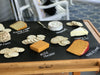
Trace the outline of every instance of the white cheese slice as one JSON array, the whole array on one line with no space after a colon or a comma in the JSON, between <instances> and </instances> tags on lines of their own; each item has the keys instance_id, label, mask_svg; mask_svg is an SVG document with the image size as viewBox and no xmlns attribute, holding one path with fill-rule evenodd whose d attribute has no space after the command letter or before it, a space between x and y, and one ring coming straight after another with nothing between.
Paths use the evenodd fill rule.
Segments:
<instances>
[{"instance_id":1,"label":"white cheese slice","mask_svg":"<svg viewBox=\"0 0 100 75\"><path fill-rule=\"evenodd\" d=\"M71 26L78 26L82 27L83 25L81 22L74 21L66 23L66 25Z\"/></svg>"},{"instance_id":2,"label":"white cheese slice","mask_svg":"<svg viewBox=\"0 0 100 75\"><path fill-rule=\"evenodd\" d=\"M5 28L2 23L1 25L0 23L0 31L3 31Z\"/></svg>"},{"instance_id":3,"label":"white cheese slice","mask_svg":"<svg viewBox=\"0 0 100 75\"><path fill-rule=\"evenodd\" d=\"M79 36L88 35L88 31L84 28L82 27L78 27L80 28L75 29L70 32L71 37L75 36Z\"/></svg>"}]
</instances>

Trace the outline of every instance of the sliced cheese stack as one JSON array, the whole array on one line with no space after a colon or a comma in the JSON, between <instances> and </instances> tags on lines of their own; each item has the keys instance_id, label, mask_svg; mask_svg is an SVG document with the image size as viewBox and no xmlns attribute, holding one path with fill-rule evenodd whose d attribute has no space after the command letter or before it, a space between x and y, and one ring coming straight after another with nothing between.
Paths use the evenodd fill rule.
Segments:
<instances>
[{"instance_id":1,"label":"sliced cheese stack","mask_svg":"<svg viewBox=\"0 0 100 75\"><path fill-rule=\"evenodd\" d=\"M1 25L0 23L0 31L3 31L5 28L2 23Z\"/></svg>"},{"instance_id":2,"label":"sliced cheese stack","mask_svg":"<svg viewBox=\"0 0 100 75\"><path fill-rule=\"evenodd\" d=\"M32 44L36 42L41 40L45 40L45 37L47 36L43 35L40 34L40 35L35 36L37 35L31 35L27 36L27 39L23 40L22 43L26 45L28 44Z\"/></svg>"},{"instance_id":3,"label":"sliced cheese stack","mask_svg":"<svg viewBox=\"0 0 100 75\"><path fill-rule=\"evenodd\" d=\"M33 43L35 44L30 45L30 49L31 49L39 53L43 51L48 48L49 48L49 43L48 43L44 41L40 40L40 41Z\"/></svg>"},{"instance_id":4,"label":"sliced cheese stack","mask_svg":"<svg viewBox=\"0 0 100 75\"><path fill-rule=\"evenodd\" d=\"M7 31L4 31L0 32L0 42L6 42L10 40L11 40L11 37L10 33L6 32Z\"/></svg>"},{"instance_id":5,"label":"sliced cheese stack","mask_svg":"<svg viewBox=\"0 0 100 75\"><path fill-rule=\"evenodd\" d=\"M19 56L19 52L24 52L26 50L24 48L18 47L14 47L12 48L5 48L1 50L0 49L0 54L4 54L5 59L6 58L10 58Z\"/></svg>"},{"instance_id":6,"label":"sliced cheese stack","mask_svg":"<svg viewBox=\"0 0 100 75\"><path fill-rule=\"evenodd\" d=\"M55 36L57 37L52 38L50 42L53 44L59 44L61 46L65 46L69 44L70 44L70 42L67 37L59 36Z\"/></svg>"},{"instance_id":7,"label":"sliced cheese stack","mask_svg":"<svg viewBox=\"0 0 100 75\"><path fill-rule=\"evenodd\" d=\"M19 21L11 25L10 26L10 27L16 30L21 30L27 28L27 24L26 23L22 21Z\"/></svg>"},{"instance_id":8,"label":"sliced cheese stack","mask_svg":"<svg viewBox=\"0 0 100 75\"><path fill-rule=\"evenodd\" d=\"M80 22L74 21L73 21L71 22L66 23L66 25L71 26L80 26L80 27L84 25Z\"/></svg>"},{"instance_id":9,"label":"sliced cheese stack","mask_svg":"<svg viewBox=\"0 0 100 75\"><path fill-rule=\"evenodd\" d=\"M8 28L5 28L3 24L0 23L0 32L4 32L2 31L7 32L11 32L12 30Z\"/></svg>"},{"instance_id":10,"label":"sliced cheese stack","mask_svg":"<svg viewBox=\"0 0 100 75\"><path fill-rule=\"evenodd\" d=\"M54 31L61 31L59 30L63 29L63 24L61 22L57 21L51 21L53 22L49 22L48 26L49 30Z\"/></svg>"},{"instance_id":11,"label":"sliced cheese stack","mask_svg":"<svg viewBox=\"0 0 100 75\"><path fill-rule=\"evenodd\" d=\"M89 49L89 42L88 41L80 40L75 40L72 44L67 50L69 52L76 55L80 56L86 53Z\"/></svg>"},{"instance_id":12,"label":"sliced cheese stack","mask_svg":"<svg viewBox=\"0 0 100 75\"><path fill-rule=\"evenodd\" d=\"M72 38L74 36L79 36L88 35L88 31L84 28L83 27L79 27L79 28L72 30L70 34Z\"/></svg>"}]
</instances>

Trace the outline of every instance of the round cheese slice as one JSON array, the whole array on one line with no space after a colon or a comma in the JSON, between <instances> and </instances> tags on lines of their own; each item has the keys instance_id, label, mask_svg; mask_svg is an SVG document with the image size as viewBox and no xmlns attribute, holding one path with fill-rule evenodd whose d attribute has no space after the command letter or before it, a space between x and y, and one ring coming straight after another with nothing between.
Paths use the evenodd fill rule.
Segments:
<instances>
[{"instance_id":1,"label":"round cheese slice","mask_svg":"<svg viewBox=\"0 0 100 75\"><path fill-rule=\"evenodd\" d=\"M61 22L57 21L52 21L48 23L48 29L52 31L61 31L59 30L63 29L63 24Z\"/></svg>"},{"instance_id":2,"label":"round cheese slice","mask_svg":"<svg viewBox=\"0 0 100 75\"><path fill-rule=\"evenodd\" d=\"M0 31L2 31L6 28L3 26L4 25L0 23Z\"/></svg>"}]
</instances>

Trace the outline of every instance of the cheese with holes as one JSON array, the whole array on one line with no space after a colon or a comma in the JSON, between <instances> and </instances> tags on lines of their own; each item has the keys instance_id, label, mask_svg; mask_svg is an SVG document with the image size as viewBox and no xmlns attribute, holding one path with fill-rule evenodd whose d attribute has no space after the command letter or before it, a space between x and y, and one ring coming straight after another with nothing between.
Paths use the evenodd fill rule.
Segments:
<instances>
[{"instance_id":1,"label":"cheese with holes","mask_svg":"<svg viewBox=\"0 0 100 75\"><path fill-rule=\"evenodd\" d=\"M87 41L82 40L78 39L79 40L75 40L67 50L69 52L76 55L80 56L86 53L89 49L89 42Z\"/></svg>"},{"instance_id":2,"label":"cheese with holes","mask_svg":"<svg viewBox=\"0 0 100 75\"><path fill-rule=\"evenodd\" d=\"M43 51L48 48L49 48L49 43L48 43L44 41L40 40L40 41L33 43L35 44L30 45L30 49L31 49L39 53Z\"/></svg>"},{"instance_id":3,"label":"cheese with holes","mask_svg":"<svg viewBox=\"0 0 100 75\"><path fill-rule=\"evenodd\" d=\"M27 24L26 23L22 21L19 21L11 25L10 26L10 27L16 30L21 30L27 28Z\"/></svg>"}]
</instances>

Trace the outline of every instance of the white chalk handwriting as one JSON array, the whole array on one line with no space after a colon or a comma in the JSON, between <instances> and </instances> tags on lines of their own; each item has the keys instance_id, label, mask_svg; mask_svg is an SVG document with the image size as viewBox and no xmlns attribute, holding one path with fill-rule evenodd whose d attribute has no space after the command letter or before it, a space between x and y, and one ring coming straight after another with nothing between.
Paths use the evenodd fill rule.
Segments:
<instances>
[{"instance_id":1,"label":"white chalk handwriting","mask_svg":"<svg viewBox=\"0 0 100 75\"><path fill-rule=\"evenodd\" d=\"M40 56L43 56L41 57L45 58L55 55L55 52L48 53L50 52L46 51L40 54Z\"/></svg>"},{"instance_id":2,"label":"white chalk handwriting","mask_svg":"<svg viewBox=\"0 0 100 75\"><path fill-rule=\"evenodd\" d=\"M13 32L13 34L20 34L24 33L29 32L30 28L29 26L28 28L18 31Z\"/></svg>"}]
</instances>

